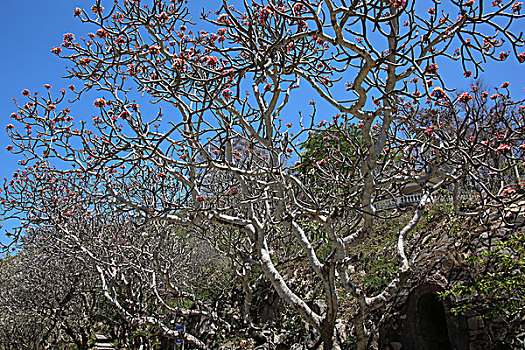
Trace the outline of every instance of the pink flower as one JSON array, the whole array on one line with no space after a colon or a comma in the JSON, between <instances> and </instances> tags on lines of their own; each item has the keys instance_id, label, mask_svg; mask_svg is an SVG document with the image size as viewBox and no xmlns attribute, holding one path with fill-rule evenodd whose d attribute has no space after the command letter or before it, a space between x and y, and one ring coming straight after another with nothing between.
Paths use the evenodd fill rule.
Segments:
<instances>
[{"instance_id":1,"label":"pink flower","mask_svg":"<svg viewBox=\"0 0 525 350\"><path fill-rule=\"evenodd\" d=\"M105 106L106 106L106 101L102 98L97 98L96 100L95 98L94 105L97 107L101 107L101 108Z\"/></svg>"}]
</instances>

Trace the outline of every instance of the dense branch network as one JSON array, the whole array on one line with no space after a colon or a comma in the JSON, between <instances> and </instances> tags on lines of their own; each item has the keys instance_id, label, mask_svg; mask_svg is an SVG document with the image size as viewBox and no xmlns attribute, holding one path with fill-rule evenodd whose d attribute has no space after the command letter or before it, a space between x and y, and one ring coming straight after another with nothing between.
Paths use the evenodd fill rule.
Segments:
<instances>
[{"instance_id":1,"label":"dense branch network","mask_svg":"<svg viewBox=\"0 0 525 350\"><path fill-rule=\"evenodd\" d=\"M432 1L428 9L413 1L266 1L237 9L225 0L216 12L203 13L199 24L193 23L184 1L154 1L150 4L133 1L116 2L106 9L99 0L90 11L75 9L75 16L97 30L77 40L73 34L65 34L63 44L51 50L71 62L68 78L82 82L82 89L70 86L73 102L96 92L96 115L89 121L74 122L64 89L57 94L50 87L41 95L23 90L24 100L12 117L21 123L24 130L7 125L14 145L9 146L29 166L4 187L6 214L26 220L26 228L84 216L83 211L104 199L111 210L122 210L132 220L218 234L207 241L219 240L215 247L229 258L241 278L255 267L260 269L286 304L318 331L326 347L331 347L339 308L338 293L348 293L358 300L356 327L359 348L365 348L369 331L363 326L367 313L382 306L404 281L411 266L405 247L407 236L425 213L425 207L440 196L452 199L457 214L487 216L489 212L505 215L505 209L523 198L524 108L509 98L508 83L503 83L493 95L475 82L470 91L458 94L446 84L448 79L440 74L439 66L449 61L462 66L465 77L479 76L486 60L525 59L523 35L512 33L522 20L521 3L496 1L490 6L472 1ZM411 215L398 233L399 272L382 292L368 296L349 276L348 248L360 244L373 229L375 221ZM315 311L291 285L272 257L282 252L284 241L290 239L322 290L327 307L323 312ZM424 193L414 206L382 210L381 204L406 196L415 190ZM63 177L64 190L53 198L50 189L59 187L32 180L31 174ZM135 317L106 289L106 296L129 318ZM143 94L159 107L157 111L139 104ZM50 159L60 160L64 168L44 167ZM331 253L321 258L319 247L330 247ZM98 268L102 277L110 274L108 266ZM468 208L463 202L467 197L478 205ZM246 296L251 295L250 283L244 281ZM21 239L25 227L21 227L14 238ZM48 212L60 200L59 211ZM295 112L293 105L309 112Z\"/></svg>"}]
</instances>

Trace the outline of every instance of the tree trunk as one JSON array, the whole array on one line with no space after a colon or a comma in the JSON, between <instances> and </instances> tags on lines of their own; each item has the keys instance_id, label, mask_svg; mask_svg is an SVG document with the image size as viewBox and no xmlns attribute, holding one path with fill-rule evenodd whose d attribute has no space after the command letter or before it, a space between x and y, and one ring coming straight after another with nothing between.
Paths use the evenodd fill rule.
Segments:
<instances>
[{"instance_id":1,"label":"tree trunk","mask_svg":"<svg viewBox=\"0 0 525 350\"><path fill-rule=\"evenodd\" d=\"M335 324L332 322L328 322L326 321L322 323L320 334L323 346L323 350L332 350L334 346L334 341L335 335L334 337Z\"/></svg>"}]
</instances>

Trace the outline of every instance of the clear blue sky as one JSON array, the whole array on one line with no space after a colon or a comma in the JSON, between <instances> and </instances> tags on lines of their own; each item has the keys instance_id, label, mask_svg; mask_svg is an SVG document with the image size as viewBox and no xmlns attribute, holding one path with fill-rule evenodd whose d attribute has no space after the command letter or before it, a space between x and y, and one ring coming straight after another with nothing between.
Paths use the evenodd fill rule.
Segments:
<instances>
[{"instance_id":1,"label":"clear blue sky","mask_svg":"<svg viewBox=\"0 0 525 350\"><path fill-rule=\"evenodd\" d=\"M73 18L74 7L90 8L94 1L80 0L32 0L16 1L3 1L0 13L0 29L3 47L0 57L0 75L2 83L0 87L0 179L9 178L17 167L17 157L6 151L5 147L10 143L4 126L12 122L9 117L16 109L12 101L12 97L21 98L20 92L26 88L32 91L45 91L43 85L47 83L58 89L67 87L70 83L59 77L65 72L66 61L59 59L49 51L54 46L61 44L63 33L72 32L78 37L89 31L87 27L81 25L79 20ZM513 57L503 64L491 64L487 66L487 71L482 77L488 84L497 85L504 81L510 81L512 94L515 99L525 98L525 64L518 64ZM463 78L461 66L457 63L446 66L440 65L441 72L450 79L450 86L457 85L460 89L468 86L468 80ZM189 0L194 17L199 17L201 6L216 3L216 0L208 1ZM0 232L0 240L4 238ZM519 28L525 30L525 25Z\"/></svg>"}]
</instances>

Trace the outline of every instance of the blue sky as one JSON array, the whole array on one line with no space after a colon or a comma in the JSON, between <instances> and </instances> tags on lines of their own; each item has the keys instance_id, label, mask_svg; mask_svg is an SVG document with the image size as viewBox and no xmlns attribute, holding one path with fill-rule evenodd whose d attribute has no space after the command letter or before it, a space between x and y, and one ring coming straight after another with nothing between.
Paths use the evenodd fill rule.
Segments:
<instances>
[{"instance_id":1,"label":"blue sky","mask_svg":"<svg viewBox=\"0 0 525 350\"><path fill-rule=\"evenodd\" d=\"M21 98L20 92L26 88L32 91L45 91L44 84L50 84L57 90L68 86L71 83L59 77L65 73L66 61L58 58L50 52L51 47L60 45L63 33L72 32L78 37L88 32L88 27L81 25L80 21L72 17L75 7L90 8L94 0L54 0L50 1L34 0L4 1L0 13L0 29L3 36L3 49L0 58L0 75L2 79L0 86L0 179L5 177L9 179L17 166L17 157L4 149L10 143L4 126L11 123L10 114L17 110L11 98ZM513 57L503 64L490 64L486 66L487 71L482 77L489 85L499 85L504 81L510 81L512 94L515 99L525 98L525 64L518 64ZM455 85L460 89L468 86L469 81L462 76L463 70L459 64L452 63L446 66L440 65L441 72L449 78L450 86ZM212 4L216 1L203 1L189 0L193 15L197 18L204 4ZM92 106L86 102L79 106ZM77 105L73 110L79 110ZM518 29L525 29L523 25ZM0 240L4 235L0 234Z\"/></svg>"}]
</instances>

